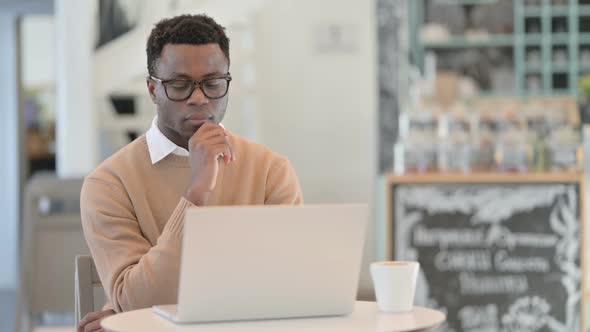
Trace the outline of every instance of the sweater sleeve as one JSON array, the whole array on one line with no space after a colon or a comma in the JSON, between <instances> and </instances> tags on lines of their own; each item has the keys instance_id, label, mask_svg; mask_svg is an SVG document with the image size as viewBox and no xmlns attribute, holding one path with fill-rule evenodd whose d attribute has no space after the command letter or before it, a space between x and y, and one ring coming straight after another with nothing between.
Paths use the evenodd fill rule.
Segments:
<instances>
[{"instance_id":1,"label":"sweater sleeve","mask_svg":"<svg viewBox=\"0 0 590 332\"><path fill-rule=\"evenodd\" d=\"M275 204L296 205L303 204L303 195L299 180L294 169L288 159L284 158L272 165L267 176L265 200L265 204Z\"/></svg>"},{"instance_id":2,"label":"sweater sleeve","mask_svg":"<svg viewBox=\"0 0 590 332\"><path fill-rule=\"evenodd\" d=\"M185 199L181 198L154 246L143 236L131 202L127 194L119 185L95 178L86 178L81 193L81 215L84 234L111 307L117 312L149 307L153 305L175 303L177 299L181 244L185 210L194 205Z\"/></svg>"}]
</instances>

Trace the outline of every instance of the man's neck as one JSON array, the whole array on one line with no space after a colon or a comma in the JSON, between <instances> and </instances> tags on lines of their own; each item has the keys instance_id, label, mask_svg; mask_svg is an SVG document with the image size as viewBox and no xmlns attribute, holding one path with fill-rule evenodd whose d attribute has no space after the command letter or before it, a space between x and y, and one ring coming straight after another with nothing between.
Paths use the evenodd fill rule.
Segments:
<instances>
[{"instance_id":1,"label":"man's neck","mask_svg":"<svg viewBox=\"0 0 590 332\"><path fill-rule=\"evenodd\" d=\"M176 145L185 149L188 151L188 140L185 139L179 135L172 131L167 129L158 122L157 124L158 128L163 135Z\"/></svg>"}]
</instances>

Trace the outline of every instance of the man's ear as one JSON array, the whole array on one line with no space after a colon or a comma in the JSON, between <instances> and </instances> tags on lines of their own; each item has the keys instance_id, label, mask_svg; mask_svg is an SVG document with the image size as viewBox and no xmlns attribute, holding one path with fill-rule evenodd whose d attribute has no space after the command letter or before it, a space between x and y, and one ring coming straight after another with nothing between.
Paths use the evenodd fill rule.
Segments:
<instances>
[{"instance_id":1,"label":"man's ear","mask_svg":"<svg viewBox=\"0 0 590 332\"><path fill-rule=\"evenodd\" d=\"M147 79L146 77L146 82L149 94L151 99L154 104L156 104L156 86L153 80L152 80L148 77Z\"/></svg>"}]
</instances>

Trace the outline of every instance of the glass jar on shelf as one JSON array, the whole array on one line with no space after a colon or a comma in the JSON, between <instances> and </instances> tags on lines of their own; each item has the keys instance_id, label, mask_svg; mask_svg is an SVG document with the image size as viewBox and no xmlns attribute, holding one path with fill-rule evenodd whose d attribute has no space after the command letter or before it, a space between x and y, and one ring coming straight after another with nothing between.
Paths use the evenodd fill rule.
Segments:
<instances>
[{"instance_id":1,"label":"glass jar on shelf","mask_svg":"<svg viewBox=\"0 0 590 332\"><path fill-rule=\"evenodd\" d=\"M412 135L417 133L420 136L432 136L436 135L438 126L438 120L434 113L430 111L426 110L419 110L412 112L407 112L404 116L407 120L407 131L404 136Z\"/></svg>"},{"instance_id":2,"label":"glass jar on shelf","mask_svg":"<svg viewBox=\"0 0 590 332\"><path fill-rule=\"evenodd\" d=\"M495 146L494 158L496 163L496 169L501 172L516 172L523 173L528 171L529 167L531 151L530 146L522 134L515 132L506 132L500 136Z\"/></svg>"},{"instance_id":3,"label":"glass jar on shelf","mask_svg":"<svg viewBox=\"0 0 590 332\"><path fill-rule=\"evenodd\" d=\"M437 150L437 166L439 171L444 172L460 172L467 173L471 171L472 165L473 146L471 140L471 124L468 116L464 114L451 114L447 113L440 117L439 124Z\"/></svg>"},{"instance_id":4,"label":"glass jar on shelf","mask_svg":"<svg viewBox=\"0 0 590 332\"><path fill-rule=\"evenodd\" d=\"M525 129L522 125L521 119L514 117L502 117L498 118L496 126L496 142L494 146L494 157L496 169L501 172L516 172L523 173L529 171L532 154L532 149Z\"/></svg>"},{"instance_id":5,"label":"glass jar on shelf","mask_svg":"<svg viewBox=\"0 0 590 332\"><path fill-rule=\"evenodd\" d=\"M546 107L544 110L544 114L546 125L546 129L548 134L559 130L562 128L570 126L568 119L567 110L563 107L553 106L551 107Z\"/></svg>"},{"instance_id":6,"label":"glass jar on shelf","mask_svg":"<svg viewBox=\"0 0 590 332\"><path fill-rule=\"evenodd\" d=\"M581 141L579 133L572 127L568 126L564 126L550 133L548 147L549 163L551 171L562 171L567 172L580 170L582 167L582 156Z\"/></svg>"},{"instance_id":7,"label":"glass jar on shelf","mask_svg":"<svg viewBox=\"0 0 590 332\"><path fill-rule=\"evenodd\" d=\"M434 172L436 169L436 150L434 142L431 137L417 133L416 134L412 134L402 141L397 142L394 147L394 160L395 158L394 171L399 174L402 173L423 173Z\"/></svg>"},{"instance_id":8,"label":"glass jar on shelf","mask_svg":"<svg viewBox=\"0 0 590 332\"><path fill-rule=\"evenodd\" d=\"M453 140L447 140L438 142L437 151L437 162L438 170L442 172L456 172L469 173L472 169L472 157L474 149L470 142L459 140L461 141Z\"/></svg>"},{"instance_id":9,"label":"glass jar on shelf","mask_svg":"<svg viewBox=\"0 0 590 332\"><path fill-rule=\"evenodd\" d=\"M543 172L549 168L548 163L547 140L548 125L546 115L545 116L546 110L541 105L533 104L523 111L526 118L526 132L527 140L531 148L530 171Z\"/></svg>"},{"instance_id":10,"label":"glass jar on shelf","mask_svg":"<svg viewBox=\"0 0 590 332\"><path fill-rule=\"evenodd\" d=\"M400 115L400 120L399 137L398 141L394 146L394 171L397 173L419 173L432 172L436 170L436 142L435 137L437 125L437 119L432 113L422 110L423 111L405 112Z\"/></svg>"},{"instance_id":11,"label":"glass jar on shelf","mask_svg":"<svg viewBox=\"0 0 590 332\"><path fill-rule=\"evenodd\" d=\"M413 110L400 113L399 119L399 135L397 140L393 147L393 156L394 162L393 169L395 174L433 172L436 168L435 162L436 150L434 147L434 136L437 124L436 119L432 113L422 110Z\"/></svg>"},{"instance_id":12,"label":"glass jar on shelf","mask_svg":"<svg viewBox=\"0 0 590 332\"><path fill-rule=\"evenodd\" d=\"M490 112L485 112L479 111L474 114L473 123L472 143L473 149L471 167L472 171L477 172L484 172L491 171L494 167L494 155L495 133L495 120Z\"/></svg>"}]
</instances>

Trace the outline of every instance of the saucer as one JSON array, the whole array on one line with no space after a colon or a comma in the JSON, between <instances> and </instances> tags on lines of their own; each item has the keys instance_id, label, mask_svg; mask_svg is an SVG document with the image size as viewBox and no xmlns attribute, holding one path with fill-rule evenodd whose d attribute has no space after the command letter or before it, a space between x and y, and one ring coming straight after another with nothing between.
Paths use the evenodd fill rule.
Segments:
<instances>
[{"instance_id":1,"label":"saucer","mask_svg":"<svg viewBox=\"0 0 590 332\"><path fill-rule=\"evenodd\" d=\"M380 312L377 319L377 331L384 332L402 332L417 331L434 328L438 326L445 321L446 317L444 314L439 311L422 307L413 307L411 311L394 313Z\"/></svg>"}]
</instances>

